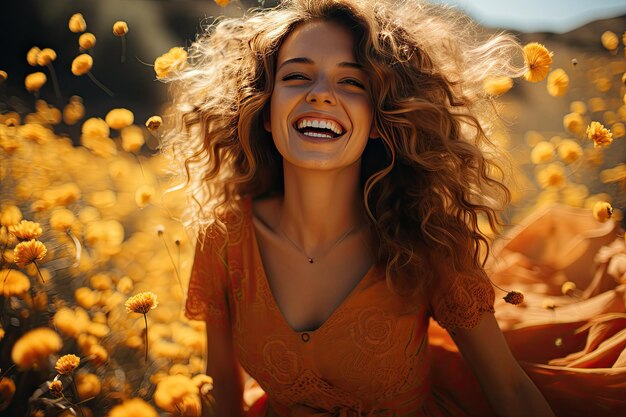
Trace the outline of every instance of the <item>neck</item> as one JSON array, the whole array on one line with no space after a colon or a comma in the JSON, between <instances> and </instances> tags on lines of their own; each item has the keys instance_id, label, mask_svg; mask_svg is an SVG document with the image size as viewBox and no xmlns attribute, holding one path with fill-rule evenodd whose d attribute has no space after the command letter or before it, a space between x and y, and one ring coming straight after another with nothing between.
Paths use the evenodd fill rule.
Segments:
<instances>
[{"instance_id":1,"label":"neck","mask_svg":"<svg viewBox=\"0 0 626 417\"><path fill-rule=\"evenodd\" d=\"M365 223L365 217L362 206L362 198L359 184L360 168L360 162L341 170L331 171L301 169L283 161L285 183L284 198L278 226L282 232L295 242L307 253L313 254L327 247L346 233L358 228Z\"/></svg>"}]
</instances>

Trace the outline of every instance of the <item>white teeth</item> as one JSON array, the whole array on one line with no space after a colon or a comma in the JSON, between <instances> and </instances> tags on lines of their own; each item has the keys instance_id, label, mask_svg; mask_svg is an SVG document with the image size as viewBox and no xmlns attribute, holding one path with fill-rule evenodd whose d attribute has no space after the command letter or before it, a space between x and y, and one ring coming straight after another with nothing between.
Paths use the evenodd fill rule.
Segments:
<instances>
[{"instance_id":1,"label":"white teeth","mask_svg":"<svg viewBox=\"0 0 626 417\"><path fill-rule=\"evenodd\" d=\"M331 139L333 138L331 135L313 132L304 132L303 134L307 136L314 137Z\"/></svg>"},{"instance_id":2,"label":"white teeth","mask_svg":"<svg viewBox=\"0 0 626 417\"><path fill-rule=\"evenodd\" d=\"M340 135L343 133L343 130L338 123L330 120L303 119L297 123L297 128L300 129L307 127L319 128L332 130L335 134Z\"/></svg>"}]
</instances>

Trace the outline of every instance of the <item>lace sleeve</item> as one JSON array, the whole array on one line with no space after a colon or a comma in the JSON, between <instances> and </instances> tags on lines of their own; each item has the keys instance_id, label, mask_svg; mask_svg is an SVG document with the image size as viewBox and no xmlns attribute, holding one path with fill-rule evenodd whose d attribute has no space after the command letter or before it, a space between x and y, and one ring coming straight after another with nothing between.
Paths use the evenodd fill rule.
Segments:
<instances>
[{"instance_id":1,"label":"lace sleeve","mask_svg":"<svg viewBox=\"0 0 626 417\"><path fill-rule=\"evenodd\" d=\"M199 236L196 246L195 254L189 283L185 308L186 317L193 320L203 320L209 323L220 325L227 325L229 318L228 309L227 284L228 280L225 251L225 237L215 227L209 226L205 232Z\"/></svg>"},{"instance_id":2,"label":"lace sleeve","mask_svg":"<svg viewBox=\"0 0 626 417\"><path fill-rule=\"evenodd\" d=\"M482 312L495 312L493 307L495 295L494 290L488 278L484 272L479 276L454 273L448 268L441 268L434 284L428 293L430 313L440 326L447 329L459 328L472 328L479 324Z\"/></svg>"}]
</instances>

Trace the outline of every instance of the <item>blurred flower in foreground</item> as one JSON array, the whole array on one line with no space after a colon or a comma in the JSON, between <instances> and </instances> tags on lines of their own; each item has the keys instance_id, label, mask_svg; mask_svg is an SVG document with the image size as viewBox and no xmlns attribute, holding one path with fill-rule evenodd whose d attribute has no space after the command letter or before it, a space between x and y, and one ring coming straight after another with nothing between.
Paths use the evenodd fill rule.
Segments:
<instances>
[{"instance_id":1,"label":"blurred flower in foreground","mask_svg":"<svg viewBox=\"0 0 626 417\"><path fill-rule=\"evenodd\" d=\"M6 410L10 404L16 391L16 387L14 381L11 379L3 376L0 380L0 411Z\"/></svg>"},{"instance_id":2,"label":"blurred flower in foreground","mask_svg":"<svg viewBox=\"0 0 626 417\"><path fill-rule=\"evenodd\" d=\"M36 72L30 74L26 76L25 81L25 87L27 91L32 92L36 92L40 90L42 86L46 83L47 79L46 75L42 72Z\"/></svg>"},{"instance_id":3,"label":"blurred flower in foreground","mask_svg":"<svg viewBox=\"0 0 626 417\"><path fill-rule=\"evenodd\" d=\"M140 209L146 206L151 202L152 198L155 194L155 190L152 186L144 184L137 189L135 193L135 202Z\"/></svg>"},{"instance_id":4,"label":"blurred flower in foreground","mask_svg":"<svg viewBox=\"0 0 626 417\"><path fill-rule=\"evenodd\" d=\"M223 7L225 7L229 4L230 0L214 0L217 5Z\"/></svg>"},{"instance_id":5,"label":"blurred flower in foreground","mask_svg":"<svg viewBox=\"0 0 626 417\"><path fill-rule=\"evenodd\" d=\"M587 139L594 141L594 147L604 147L609 145L613 141L612 134L609 130L604 127L601 123L593 121L588 127L586 131Z\"/></svg>"},{"instance_id":6,"label":"blurred flower in foreground","mask_svg":"<svg viewBox=\"0 0 626 417\"><path fill-rule=\"evenodd\" d=\"M610 31L606 31L602 33L601 38L601 42L604 47L609 51L613 51L617 49L619 45L619 40L617 36L614 32Z\"/></svg>"},{"instance_id":7,"label":"blurred flower in foreground","mask_svg":"<svg viewBox=\"0 0 626 417\"><path fill-rule=\"evenodd\" d=\"M576 141L569 139L562 140L557 149L559 155L562 160L569 164L570 164L580 159L583 154L582 148Z\"/></svg>"},{"instance_id":8,"label":"blurred flower in foreground","mask_svg":"<svg viewBox=\"0 0 626 417\"><path fill-rule=\"evenodd\" d=\"M68 354L59 358L56 363L55 368L59 374L68 375L72 373L78 366L80 362L80 358L73 354Z\"/></svg>"},{"instance_id":9,"label":"blurred flower in foreground","mask_svg":"<svg viewBox=\"0 0 626 417\"><path fill-rule=\"evenodd\" d=\"M40 66L44 66L48 65L55 60L56 60L57 56L56 52L53 49L49 48L43 48L45 49L41 50L37 56L37 64Z\"/></svg>"},{"instance_id":10,"label":"blurred flower in foreground","mask_svg":"<svg viewBox=\"0 0 626 417\"><path fill-rule=\"evenodd\" d=\"M64 107L63 112L63 121L68 125L72 125L76 124L79 120L83 118L85 114L85 109L81 97L77 96L72 96L68 104Z\"/></svg>"},{"instance_id":11,"label":"blurred flower in foreground","mask_svg":"<svg viewBox=\"0 0 626 417\"><path fill-rule=\"evenodd\" d=\"M27 53L26 59L30 66L36 66L37 64L37 57L41 51L41 49L40 48L35 46L36 47L31 47Z\"/></svg>"},{"instance_id":12,"label":"blurred flower in foreground","mask_svg":"<svg viewBox=\"0 0 626 417\"><path fill-rule=\"evenodd\" d=\"M7 72L2 70L0 70L0 84L7 80L8 76Z\"/></svg>"},{"instance_id":13,"label":"blurred flower in foreground","mask_svg":"<svg viewBox=\"0 0 626 417\"><path fill-rule=\"evenodd\" d=\"M513 84L513 80L508 77L503 76L501 77L493 77L486 79L483 83L483 88L486 93L490 95L497 96L501 95L507 92L512 88Z\"/></svg>"},{"instance_id":14,"label":"blurred flower in foreground","mask_svg":"<svg viewBox=\"0 0 626 417\"><path fill-rule=\"evenodd\" d=\"M132 125L123 128L121 132L122 144L122 148L127 152L135 153L139 151L143 145L145 141L144 136L144 131L138 126Z\"/></svg>"},{"instance_id":15,"label":"blurred flower in foreground","mask_svg":"<svg viewBox=\"0 0 626 417\"><path fill-rule=\"evenodd\" d=\"M532 42L524 46L523 50L524 52L524 59L527 70L524 75L524 77L527 81L534 82L538 82L544 79L548 73L552 62L552 53L547 50L545 46L536 42Z\"/></svg>"},{"instance_id":16,"label":"blurred flower in foreground","mask_svg":"<svg viewBox=\"0 0 626 417\"><path fill-rule=\"evenodd\" d=\"M0 213L0 225L7 227L19 223L22 219L22 212L17 206L13 205L6 205Z\"/></svg>"},{"instance_id":17,"label":"blurred flower in foreground","mask_svg":"<svg viewBox=\"0 0 626 417\"><path fill-rule=\"evenodd\" d=\"M85 31L87 27L86 22L82 14L80 13L76 13L71 16L68 24L69 28L70 31L76 33L80 33Z\"/></svg>"},{"instance_id":18,"label":"blurred flower in foreground","mask_svg":"<svg viewBox=\"0 0 626 417\"><path fill-rule=\"evenodd\" d=\"M87 50L91 49L95 46L96 42L96 38L94 34L88 32L80 35L78 42L80 47L85 50Z\"/></svg>"},{"instance_id":19,"label":"blurred flower in foreground","mask_svg":"<svg viewBox=\"0 0 626 417\"><path fill-rule=\"evenodd\" d=\"M51 329L46 327L40 327L26 333L17 341L13 347L11 355L13 362L21 368L26 369L30 368L35 365L44 367L50 356L55 354L62 348L62 341L58 334Z\"/></svg>"},{"instance_id":20,"label":"blurred flower in foreground","mask_svg":"<svg viewBox=\"0 0 626 417\"><path fill-rule=\"evenodd\" d=\"M160 380L157 384L155 392L153 397L156 404L162 409L169 412L178 412L182 416L196 417L200 415L201 407L198 388L194 381L183 375L169 375Z\"/></svg>"},{"instance_id":21,"label":"blurred flower in foreground","mask_svg":"<svg viewBox=\"0 0 626 417\"><path fill-rule=\"evenodd\" d=\"M113 129L120 130L132 124L134 120L134 115L130 110L123 108L117 108L109 111L105 117L106 123Z\"/></svg>"},{"instance_id":22,"label":"blurred flower in foreground","mask_svg":"<svg viewBox=\"0 0 626 417\"><path fill-rule=\"evenodd\" d=\"M626 164L622 163L615 165L615 167L611 168L601 171L600 176L602 182L604 183L617 182L621 182L621 186L626 190Z\"/></svg>"},{"instance_id":23,"label":"blurred flower in foreground","mask_svg":"<svg viewBox=\"0 0 626 417\"><path fill-rule=\"evenodd\" d=\"M536 177L539 184L541 188L560 188L564 185L565 181L565 172L563 166L557 163L552 163L541 169L537 171Z\"/></svg>"},{"instance_id":24,"label":"blurred flower in foreground","mask_svg":"<svg viewBox=\"0 0 626 417\"><path fill-rule=\"evenodd\" d=\"M155 131L155 130L159 129L163 122L161 117L154 115L156 116L151 116L146 122L145 124L147 128L151 131Z\"/></svg>"},{"instance_id":25,"label":"blurred flower in foreground","mask_svg":"<svg viewBox=\"0 0 626 417\"><path fill-rule=\"evenodd\" d=\"M564 96L567 92L569 85L569 77L565 71L561 68L557 68L548 75L547 84L547 90L550 95L554 97L560 97Z\"/></svg>"},{"instance_id":26,"label":"blurred flower in foreground","mask_svg":"<svg viewBox=\"0 0 626 417\"><path fill-rule=\"evenodd\" d=\"M595 203L592 210L594 218L599 222L604 223L610 219L613 213L613 209L610 203L604 201L600 201Z\"/></svg>"},{"instance_id":27,"label":"blurred flower in foreground","mask_svg":"<svg viewBox=\"0 0 626 417\"><path fill-rule=\"evenodd\" d=\"M563 118L563 125L566 130L572 133L579 134L583 133L584 126L584 122L583 118L581 114L577 112L571 112L573 113L566 114Z\"/></svg>"},{"instance_id":28,"label":"blurred flower in foreground","mask_svg":"<svg viewBox=\"0 0 626 417\"><path fill-rule=\"evenodd\" d=\"M531 152L530 156L532 163L537 164L548 162L552 159L554 154L555 148L553 144L549 142L545 141L541 141L534 146Z\"/></svg>"},{"instance_id":29,"label":"blurred flower in foreground","mask_svg":"<svg viewBox=\"0 0 626 417\"><path fill-rule=\"evenodd\" d=\"M88 54L82 54L75 57L72 63L71 71L74 75L79 76L83 75L90 71L93 65L93 58Z\"/></svg>"},{"instance_id":30,"label":"blurred flower in foreground","mask_svg":"<svg viewBox=\"0 0 626 417\"><path fill-rule=\"evenodd\" d=\"M168 77L171 72L179 71L185 67L187 59L187 52L181 47L173 47L166 53L160 56L155 60L154 67L155 72L158 79L163 79Z\"/></svg>"},{"instance_id":31,"label":"blurred flower in foreground","mask_svg":"<svg viewBox=\"0 0 626 417\"><path fill-rule=\"evenodd\" d=\"M154 408L143 400L139 398L133 398L125 401L123 403L113 407L107 415L107 417L135 417L139 416L144 417L158 417L158 414Z\"/></svg>"},{"instance_id":32,"label":"blurred flower in foreground","mask_svg":"<svg viewBox=\"0 0 626 417\"><path fill-rule=\"evenodd\" d=\"M102 385L98 376L92 373L78 373L76 376L76 383L78 392L79 400L84 401L93 398L100 394Z\"/></svg>"},{"instance_id":33,"label":"blurred flower in foreground","mask_svg":"<svg viewBox=\"0 0 626 417\"><path fill-rule=\"evenodd\" d=\"M1 276L4 281L0 293L6 298L13 296L21 297L28 292L31 286L29 278L20 271L11 269L2 269L0 272Z\"/></svg>"}]
</instances>

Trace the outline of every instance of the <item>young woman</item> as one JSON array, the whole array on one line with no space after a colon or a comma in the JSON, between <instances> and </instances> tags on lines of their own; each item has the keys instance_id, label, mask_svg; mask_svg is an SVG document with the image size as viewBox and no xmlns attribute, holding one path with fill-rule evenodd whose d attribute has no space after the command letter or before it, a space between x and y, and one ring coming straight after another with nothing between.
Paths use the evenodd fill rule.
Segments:
<instances>
[{"instance_id":1,"label":"young woman","mask_svg":"<svg viewBox=\"0 0 626 417\"><path fill-rule=\"evenodd\" d=\"M175 99L178 126L165 145L184 166L193 203L189 217L199 236L186 307L187 317L207 322L208 352L207 373L214 378L217 416L242 416L242 387L240 365L267 393L254 413L275 417L302 416L387 416L456 415L553 416L546 401L512 356L493 316L494 291L482 268L488 242L478 227L478 215L484 215L494 227L497 222L494 202L505 201L509 193L500 180L502 171L492 157L488 121L495 119L494 106L482 93L482 80L492 75L520 75L509 59L521 49L506 34L478 42L471 21L449 10L410 1L396 5L379 1L335 0L296 0L237 19L222 19L191 46L191 67L178 75ZM448 330L473 372L491 409L478 396L464 403L433 382L427 332L430 315ZM436 376L458 386L457 374ZM474 385L469 378L465 387L471 391Z\"/></svg>"}]
</instances>

